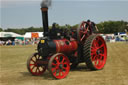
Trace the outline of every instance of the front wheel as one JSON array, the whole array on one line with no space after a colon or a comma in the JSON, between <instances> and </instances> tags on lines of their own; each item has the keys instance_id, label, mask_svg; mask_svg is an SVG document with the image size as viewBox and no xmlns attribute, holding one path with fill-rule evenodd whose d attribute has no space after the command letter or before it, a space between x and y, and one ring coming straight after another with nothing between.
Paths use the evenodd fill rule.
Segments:
<instances>
[{"instance_id":1,"label":"front wheel","mask_svg":"<svg viewBox=\"0 0 128 85\"><path fill-rule=\"evenodd\" d=\"M30 73L35 76L38 76L43 74L46 70L46 66L43 66L43 65L39 63L42 59L42 55L41 57L38 53L34 53L32 56L31 55L27 61L27 68Z\"/></svg>"},{"instance_id":2,"label":"front wheel","mask_svg":"<svg viewBox=\"0 0 128 85\"><path fill-rule=\"evenodd\" d=\"M54 77L57 79L61 79L66 77L68 75L70 68L70 63L68 57L61 53L56 53L58 54L55 54L52 56L51 57L48 64L48 69L53 76Z\"/></svg>"},{"instance_id":3,"label":"front wheel","mask_svg":"<svg viewBox=\"0 0 128 85\"><path fill-rule=\"evenodd\" d=\"M106 62L107 58L107 47L104 39L99 35L92 35L88 37L84 44L84 47L83 52L85 60L86 63L88 68L92 70L99 70L103 68Z\"/></svg>"}]
</instances>

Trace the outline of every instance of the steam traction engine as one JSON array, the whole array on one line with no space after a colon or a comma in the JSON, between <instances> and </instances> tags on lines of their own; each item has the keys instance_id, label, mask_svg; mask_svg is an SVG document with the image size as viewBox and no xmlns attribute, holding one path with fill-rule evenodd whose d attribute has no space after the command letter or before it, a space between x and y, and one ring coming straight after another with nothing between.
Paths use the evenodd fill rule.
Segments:
<instances>
[{"instance_id":1,"label":"steam traction engine","mask_svg":"<svg viewBox=\"0 0 128 85\"><path fill-rule=\"evenodd\" d=\"M61 79L66 77L68 74L70 69L74 68L80 63L85 62L88 68L92 70L99 70L103 68L106 62L107 56L107 49L106 44L103 38L100 36L92 33L91 26L85 21L82 22L77 29L76 32L71 31L71 34L69 35L65 34L68 32L59 31L55 31L58 30L53 28L54 29L50 30L48 28L48 7L43 7L41 8L42 12L43 26L44 36L40 41L38 45L37 50L39 52L34 53L31 57L30 56L27 62L27 66L28 70L31 74L36 76L41 75L48 69L53 76L54 77L57 79Z\"/></svg>"}]
</instances>

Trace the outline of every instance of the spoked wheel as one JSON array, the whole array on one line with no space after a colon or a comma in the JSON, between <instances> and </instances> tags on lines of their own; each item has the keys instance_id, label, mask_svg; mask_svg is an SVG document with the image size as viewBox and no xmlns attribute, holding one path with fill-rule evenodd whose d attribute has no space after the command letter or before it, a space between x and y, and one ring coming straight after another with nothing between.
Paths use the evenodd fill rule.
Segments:
<instances>
[{"instance_id":1,"label":"spoked wheel","mask_svg":"<svg viewBox=\"0 0 128 85\"><path fill-rule=\"evenodd\" d=\"M27 64L27 68L30 73L35 76L37 76L41 75L46 71L46 67L41 64L40 63L41 59L42 61L42 57L37 53L35 53L28 59Z\"/></svg>"},{"instance_id":2,"label":"spoked wheel","mask_svg":"<svg viewBox=\"0 0 128 85\"><path fill-rule=\"evenodd\" d=\"M84 45L84 50L83 48L84 52L83 52L88 69L89 68L92 70L98 70L103 68L106 62L107 56L107 49L106 44L104 40L101 36L97 35L92 35L88 37Z\"/></svg>"},{"instance_id":3,"label":"spoked wheel","mask_svg":"<svg viewBox=\"0 0 128 85\"><path fill-rule=\"evenodd\" d=\"M79 26L77 30L77 36L78 40L80 43L84 43L85 39L86 40L88 36L92 34L92 31L89 24L87 22L83 21Z\"/></svg>"},{"instance_id":4,"label":"spoked wheel","mask_svg":"<svg viewBox=\"0 0 128 85\"><path fill-rule=\"evenodd\" d=\"M50 58L48 65L48 68L50 72L53 76L54 77L57 79L61 79L66 77L68 75L70 68L70 63L68 57L61 53L58 53L54 55Z\"/></svg>"}]
</instances>

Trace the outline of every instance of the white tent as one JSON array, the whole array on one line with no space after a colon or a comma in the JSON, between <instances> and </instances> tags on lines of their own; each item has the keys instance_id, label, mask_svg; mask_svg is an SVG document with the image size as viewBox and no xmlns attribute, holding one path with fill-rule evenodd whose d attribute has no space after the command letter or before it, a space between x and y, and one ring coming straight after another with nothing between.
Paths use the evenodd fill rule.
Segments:
<instances>
[{"instance_id":1,"label":"white tent","mask_svg":"<svg viewBox=\"0 0 128 85\"><path fill-rule=\"evenodd\" d=\"M18 33L8 32L0 32L0 37L23 37L23 35L17 34Z\"/></svg>"},{"instance_id":2,"label":"white tent","mask_svg":"<svg viewBox=\"0 0 128 85\"><path fill-rule=\"evenodd\" d=\"M26 32L24 36L24 38L32 38L32 33L38 33L39 38L42 37L43 37L43 32Z\"/></svg>"}]
</instances>

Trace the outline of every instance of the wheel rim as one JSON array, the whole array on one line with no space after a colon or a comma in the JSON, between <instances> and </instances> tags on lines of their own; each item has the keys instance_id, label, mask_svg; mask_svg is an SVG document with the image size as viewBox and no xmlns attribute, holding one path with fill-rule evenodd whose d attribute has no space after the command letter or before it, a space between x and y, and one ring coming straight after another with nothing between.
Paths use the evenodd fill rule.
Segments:
<instances>
[{"instance_id":1,"label":"wheel rim","mask_svg":"<svg viewBox=\"0 0 128 85\"><path fill-rule=\"evenodd\" d=\"M92 62L96 69L102 69L104 66L106 62L107 56L107 51L106 44L104 40L101 36L99 36L95 38L92 43L91 50L91 58Z\"/></svg>"},{"instance_id":2,"label":"wheel rim","mask_svg":"<svg viewBox=\"0 0 128 85\"><path fill-rule=\"evenodd\" d=\"M90 35L92 34L92 32L90 28L90 27L87 22L83 21L80 25L77 31L78 33L78 38L79 42L84 43L85 39Z\"/></svg>"},{"instance_id":3,"label":"wheel rim","mask_svg":"<svg viewBox=\"0 0 128 85\"><path fill-rule=\"evenodd\" d=\"M53 56L52 57L50 60L50 69L49 67L50 71L55 78L60 79L65 78L69 72L70 68L70 63L68 58L66 58L68 57L62 54L58 54Z\"/></svg>"},{"instance_id":4,"label":"wheel rim","mask_svg":"<svg viewBox=\"0 0 128 85\"><path fill-rule=\"evenodd\" d=\"M34 53L28 60L27 65L28 71L33 75L37 76L41 75L46 71L46 67L38 63L38 61L42 60L42 58L38 53Z\"/></svg>"}]
</instances>

